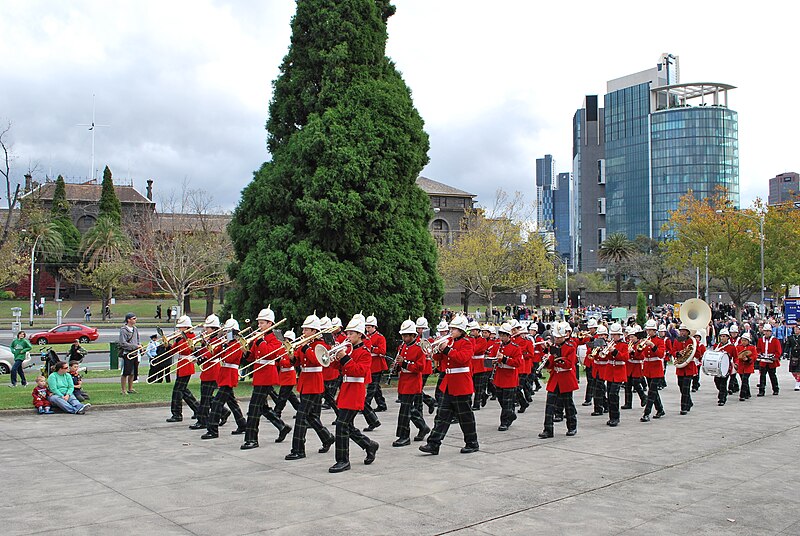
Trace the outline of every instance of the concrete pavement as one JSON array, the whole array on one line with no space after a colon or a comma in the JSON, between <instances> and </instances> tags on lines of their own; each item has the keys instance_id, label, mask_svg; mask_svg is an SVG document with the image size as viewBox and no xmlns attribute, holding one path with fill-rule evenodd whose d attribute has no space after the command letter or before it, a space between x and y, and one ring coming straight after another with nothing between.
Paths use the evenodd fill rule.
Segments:
<instances>
[{"instance_id":1,"label":"concrete pavement","mask_svg":"<svg viewBox=\"0 0 800 536\"><path fill-rule=\"evenodd\" d=\"M334 460L333 452L318 455L319 439L309 429L306 460L284 462L291 443L273 444L277 431L262 419L259 450L241 451L242 436L231 436L229 423L218 440L204 441L184 423L168 425L166 407L99 411L82 416L0 415L0 509L4 535L67 532L71 534L362 534L632 534L743 535L800 534L800 469L795 459L800 436L800 396L784 364L780 370L782 394L740 402L733 396L725 407L718 407L712 379L704 376L691 414L679 417L679 396L671 367L668 388L662 392L668 416L649 423L639 423L640 409L623 411L621 425L614 430L605 425L606 417L589 417L590 408L579 407L579 434L567 439L564 423L556 426L557 438L539 441L544 407L543 391L536 395L534 404L505 434L497 431L499 409L493 401L477 414L481 452L468 455L458 454L463 441L458 426L452 428L438 456L425 456L413 447L391 448L398 405L390 402L390 412L378 414L384 425L371 434L381 445L375 464L363 466L363 453L351 443L352 470L335 476L326 472ZM322 421L329 426L333 414L327 410Z\"/></svg>"}]
</instances>

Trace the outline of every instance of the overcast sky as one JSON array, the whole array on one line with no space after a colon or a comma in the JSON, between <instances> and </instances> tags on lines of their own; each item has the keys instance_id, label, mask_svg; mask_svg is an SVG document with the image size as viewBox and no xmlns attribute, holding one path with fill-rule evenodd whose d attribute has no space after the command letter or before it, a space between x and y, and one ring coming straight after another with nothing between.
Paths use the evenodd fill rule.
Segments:
<instances>
[{"instance_id":1,"label":"overcast sky","mask_svg":"<svg viewBox=\"0 0 800 536\"><path fill-rule=\"evenodd\" d=\"M404 75L431 138L430 162L423 175L476 194L481 202L491 203L496 187L523 192L532 200L536 157L553 153L558 171L571 171L571 121L585 94L604 94L606 81L654 66L663 51L681 56L681 82L708 81L734 84L728 103L739 112L742 205L766 196L768 178L785 171L800 171L796 132L800 113L795 101L800 75L796 66L796 29L785 2L760 1L758 9L736 10L735 5L650 2L554 2L435 0L395 0L397 14L390 19L387 52ZM96 94L96 122L110 126L96 130L96 169L108 164L118 180L130 178L142 192L147 178L154 178L156 194L179 189L183 181L213 192L222 208L233 209L253 172L267 158L264 127L273 80L289 43L293 1L61 1L0 0L0 120L13 122L14 173L19 179L29 166L39 163L39 177L61 174L73 181L90 176L91 134L78 124L91 122L92 94Z\"/></svg>"}]
</instances>

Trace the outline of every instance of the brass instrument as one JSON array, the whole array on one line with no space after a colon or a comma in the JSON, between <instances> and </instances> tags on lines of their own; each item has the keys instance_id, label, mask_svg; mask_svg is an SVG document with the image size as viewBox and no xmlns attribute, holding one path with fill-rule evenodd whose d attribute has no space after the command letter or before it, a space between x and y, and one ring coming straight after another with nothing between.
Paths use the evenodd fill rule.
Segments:
<instances>
[{"instance_id":1,"label":"brass instrument","mask_svg":"<svg viewBox=\"0 0 800 536\"><path fill-rule=\"evenodd\" d=\"M158 327L157 332L159 336L159 341L158 346L168 347L176 340L184 335L184 332L179 330L167 335L164 334L162 328ZM145 354L146 346L140 346L138 349L126 355L128 359L140 359ZM161 361L151 362L151 366L160 362Z\"/></svg>"},{"instance_id":2,"label":"brass instrument","mask_svg":"<svg viewBox=\"0 0 800 536\"><path fill-rule=\"evenodd\" d=\"M209 346L209 350L214 350L219 346L232 342L238 342L242 348L243 354L248 354L250 346L253 342L267 334L277 327L285 322L286 317L266 329L262 330L256 330L246 336L243 335L253 328L247 328L233 337L231 340L223 340L216 345ZM224 348L223 353L217 357L213 357L201 366L201 371L205 372L215 365L225 360L236 348ZM246 369L250 365L245 365L242 370Z\"/></svg>"},{"instance_id":3,"label":"brass instrument","mask_svg":"<svg viewBox=\"0 0 800 536\"><path fill-rule=\"evenodd\" d=\"M683 349L676 352L673 360L676 368L683 368L687 366L694 356L697 350L697 342L692 336L687 339L691 343Z\"/></svg>"},{"instance_id":4,"label":"brass instrument","mask_svg":"<svg viewBox=\"0 0 800 536\"><path fill-rule=\"evenodd\" d=\"M649 336L637 344L637 350L642 351L646 349L651 339L651 337Z\"/></svg>"},{"instance_id":5,"label":"brass instrument","mask_svg":"<svg viewBox=\"0 0 800 536\"><path fill-rule=\"evenodd\" d=\"M705 301L697 298L692 298L683 302L680 312L680 320L690 331L689 341L692 343L676 353L673 360L676 368L682 368L688 365L697 350L697 342L693 336L696 331L706 328L711 320L711 309Z\"/></svg>"},{"instance_id":6,"label":"brass instrument","mask_svg":"<svg viewBox=\"0 0 800 536\"><path fill-rule=\"evenodd\" d=\"M329 367L332 362L338 360L338 353L343 350L348 351L352 351L352 345L353 344L346 340L328 349L323 346L319 345L314 348L315 355L320 363L324 367Z\"/></svg>"}]
</instances>

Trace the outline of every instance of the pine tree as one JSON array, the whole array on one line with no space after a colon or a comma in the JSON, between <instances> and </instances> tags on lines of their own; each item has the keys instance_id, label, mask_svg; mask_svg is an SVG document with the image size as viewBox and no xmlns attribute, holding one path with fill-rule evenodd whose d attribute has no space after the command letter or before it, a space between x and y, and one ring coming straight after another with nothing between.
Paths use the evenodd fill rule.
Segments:
<instances>
[{"instance_id":1,"label":"pine tree","mask_svg":"<svg viewBox=\"0 0 800 536\"><path fill-rule=\"evenodd\" d=\"M444 287L437 272L437 249L427 227L432 214L428 197L415 183L416 177L427 162L428 138L407 86L385 53L388 20L395 8L386 0L299 0L293 21L291 45L276 79L267 128L271 161L264 163L243 193L229 229L237 258L230 271L237 284L229 295L228 306L237 316L252 315L269 303L294 324L313 311L340 315L345 323L352 313L375 314L384 333L394 332L403 319L425 313L430 318L437 318Z\"/></svg>"},{"instance_id":2,"label":"pine tree","mask_svg":"<svg viewBox=\"0 0 800 536\"><path fill-rule=\"evenodd\" d=\"M70 269L75 267L80 259L80 248L81 236L79 231L72 221L71 207L66 195L66 188L64 178L60 175L56 179L51 209L51 220L55 230L61 237L63 248L60 252L50 252L45 254L46 269L53 275L55 283L55 295L57 300L60 296L61 285L63 280L62 269Z\"/></svg>"},{"instance_id":3,"label":"pine tree","mask_svg":"<svg viewBox=\"0 0 800 536\"><path fill-rule=\"evenodd\" d=\"M637 296L637 314L636 316L637 322L640 326L644 326L644 325L647 320L647 302L645 297L642 291L638 289Z\"/></svg>"},{"instance_id":4,"label":"pine tree","mask_svg":"<svg viewBox=\"0 0 800 536\"><path fill-rule=\"evenodd\" d=\"M99 205L99 218L107 217L117 225L121 225L121 204L114 189L112 178L112 174L108 166L106 166L103 173L102 187Z\"/></svg>"},{"instance_id":5,"label":"pine tree","mask_svg":"<svg viewBox=\"0 0 800 536\"><path fill-rule=\"evenodd\" d=\"M71 220L71 216L70 205L67 199L65 182L62 176L59 174L56 180L51 209L51 214L53 219L67 218Z\"/></svg>"}]
</instances>

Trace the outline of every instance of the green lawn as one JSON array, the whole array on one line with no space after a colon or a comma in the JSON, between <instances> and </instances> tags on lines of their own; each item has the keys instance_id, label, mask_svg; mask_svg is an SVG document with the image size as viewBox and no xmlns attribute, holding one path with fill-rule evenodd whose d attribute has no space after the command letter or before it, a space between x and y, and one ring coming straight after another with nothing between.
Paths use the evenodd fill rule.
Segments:
<instances>
[{"instance_id":1,"label":"green lawn","mask_svg":"<svg viewBox=\"0 0 800 536\"><path fill-rule=\"evenodd\" d=\"M162 324L166 325L166 309L175 304L170 300L146 299L133 299L131 300L117 300L116 304L111 306L112 316L111 320L102 321L102 317L99 300L91 302L92 310L92 318L90 325L94 327L107 324L114 325L119 325L127 312L132 312L138 317L139 323L159 323L154 317L157 303L162 305ZM23 329L28 329L29 307L29 300L1 300L0 305L0 323L8 325L12 320L11 308L19 306L22 310L22 319ZM34 329L54 327L55 323L57 304L51 301L46 301L44 317L34 316ZM87 304L82 302L64 300L60 306L65 317L70 309L74 307L81 312L80 319L71 319L83 323L82 311ZM192 318L201 319L205 317L205 309L206 303L204 299L192 299ZM215 312L223 307L215 301Z\"/></svg>"}]
</instances>

